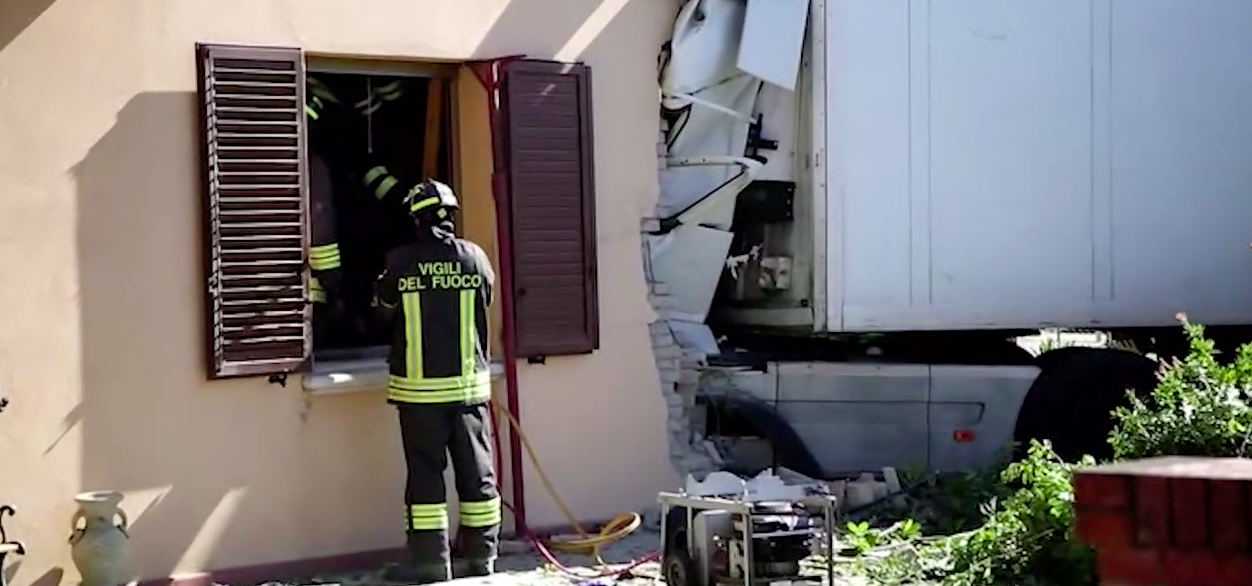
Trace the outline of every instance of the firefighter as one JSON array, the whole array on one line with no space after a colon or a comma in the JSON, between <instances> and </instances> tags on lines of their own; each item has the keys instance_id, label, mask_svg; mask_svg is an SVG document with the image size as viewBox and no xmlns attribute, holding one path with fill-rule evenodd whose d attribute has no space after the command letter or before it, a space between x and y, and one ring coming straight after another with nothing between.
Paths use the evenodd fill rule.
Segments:
<instances>
[{"instance_id":1,"label":"firefighter","mask_svg":"<svg viewBox=\"0 0 1252 586\"><path fill-rule=\"evenodd\" d=\"M360 177L368 193L372 194L377 201L382 202L398 201L409 194L399 177L392 173L380 157L375 157L371 151L366 156L364 163L360 170L364 172ZM377 88L368 88L367 97L355 103L354 108L363 116L371 116L382 108L384 104L398 100L403 96L406 88L402 81L394 81Z\"/></svg>"},{"instance_id":2,"label":"firefighter","mask_svg":"<svg viewBox=\"0 0 1252 586\"><path fill-rule=\"evenodd\" d=\"M308 263L311 274L309 282L309 298L315 305L314 310L318 313L326 313L328 307L337 307L341 304L340 287L342 278L340 249L336 234L337 230L332 173L324 158L316 152L311 152L309 159L310 167L309 177L310 181L310 246L308 252ZM305 113L310 125L315 125L336 114L335 109L339 102L326 86L309 77ZM328 319L315 319L315 323L327 324Z\"/></svg>"},{"instance_id":3,"label":"firefighter","mask_svg":"<svg viewBox=\"0 0 1252 586\"><path fill-rule=\"evenodd\" d=\"M365 99L352 103L353 96L339 96L320 80L310 75L307 81L306 113L312 135L321 139L312 141L316 148L310 148L310 247L308 254L310 271L309 297L314 304L316 336L356 339L370 337L367 315L349 311L357 289L349 290L349 282L355 273L376 274L378 267L367 261L375 250L380 263L384 253L401 242L413 226L400 200L413 184L409 181L396 187L390 196L362 178L376 178L380 160L368 145L369 134L358 134L384 104L392 103L403 96L407 86L400 80L377 87L367 87ZM352 241L360 244L352 258L353 266L344 266L350 259L342 256L338 241L340 216L348 217L347 232L367 224L371 238ZM373 196L359 201L350 185L363 184ZM337 202L334 185L348 188L348 197ZM387 171L388 188L401 182ZM348 177L352 182L346 185L335 179ZM364 291L368 301L368 285Z\"/></svg>"},{"instance_id":4,"label":"firefighter","mask_svg":"<svg viewBox=\"0 0 1252 586\"><path fill-rule=\"evenodd\" d=\"M310 280L310 293L314 303L326 303L339 282L341 262L339 246L336 240L336 218L332 174L324 159L316 152L310 155L310 192L311 234L309 256L309 265L315 276ZM320 127L341 124L351 115L372 115L386 102L394 101L402 96L405 88L399 80L370 91L367 98L353 104L350 111L323 82L309 76L305 112L311 126ZM370 183L380 170L387 175L388 188L398 182L384 167L369 162L365 182L380 201L387 195L387 191L380 191ZM341 144L345 141L338 136L330 140L331 144ZM366 155L367 162L373 158Z\"/></svg>"},{"instance_id":5,"label":"firefighter","mask_svg":"<svg viewBox=\"0 0 1252 586\"><path fill-rule=\"evenodd\" d=\"M377 303L389 314L392 331L388 400L398 408L403 447L408 469L405 504L409 561L389 569L387 579L412 583L431 583L451 578L447 509L443 474L450 458L459 499L459 536L468 576L481 576L493 573L501 522L501 505L495 475L487 405L491 391L488 322L495 273L481 247L454 236L454 215L460 207L452 190L442 183L428 179L408 190L403 199L417 226L417 240L390 251L376 286Z\"/></svg>"},{"instance_id":6,"label":"firefighter","mask_svg":"<svg viewBox=\"0 0 1252 586\"><path fill-rule=\"evenodd\" d=\"M374 89L372 85L368 88L367 97L355 103L354 107L364 115L371 115L380 109L385 103L395 101L402 97L406 88L404 82L400 80L396 80Z\"/></svg>"}]
</instances>

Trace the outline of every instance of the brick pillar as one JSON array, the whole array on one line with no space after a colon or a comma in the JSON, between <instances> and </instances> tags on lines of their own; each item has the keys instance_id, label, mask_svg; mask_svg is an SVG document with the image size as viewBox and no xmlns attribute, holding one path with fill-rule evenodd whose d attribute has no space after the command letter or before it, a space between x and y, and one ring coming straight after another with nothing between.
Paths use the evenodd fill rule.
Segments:
<instances>
[{"instance_id":1,"label":"brick pillar","mask_svg":"<svg viewBox=\"0 0 1252 586\"><path fill-rule=\"evenodd\" d=\"M1095 547L1100 583L1107 586L1252 586L1252 459L1229 458L1163 457L1098 466L1078 471L1074 479L1077 538Z\"/></svg>"}]
</instances>

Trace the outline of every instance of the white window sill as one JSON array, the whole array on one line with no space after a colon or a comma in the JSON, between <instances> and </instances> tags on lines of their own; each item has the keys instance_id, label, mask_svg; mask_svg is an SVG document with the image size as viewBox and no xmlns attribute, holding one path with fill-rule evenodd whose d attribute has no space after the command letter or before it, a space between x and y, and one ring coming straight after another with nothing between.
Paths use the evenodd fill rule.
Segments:
<instances>
[{"instance_id":1,"label":"white window sill","mask_svg":"<svg viewBox=\"0 0 1252 586\"><path fill-rule=\"evenodd\" d=\"M368 391L381 391L386 389L389 370L386 359L371 359L345 360L315 362L311 370L303 376L302 386L310 395L326 395ZM493 381L503 375L503 363L492 362L491 370Z\"/></svg>"}]
</instances>

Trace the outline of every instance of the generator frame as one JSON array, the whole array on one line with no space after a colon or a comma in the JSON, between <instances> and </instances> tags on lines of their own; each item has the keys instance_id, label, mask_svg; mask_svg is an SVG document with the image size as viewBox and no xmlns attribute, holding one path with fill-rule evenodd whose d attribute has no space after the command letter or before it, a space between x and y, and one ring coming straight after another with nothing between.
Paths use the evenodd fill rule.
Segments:
<instances>
[{"instance_id":1,"label":"generator frame","mask_svg":"<svg viewBox=\"0 0 1252 586\"><path fill-rule=\"evenodd\" d=\"M707 569L707 560L694 560L691 555L695 550L694 536L691 530L697 511L723 511L743 517L743 549L744 567L740 568L743 580L730 583L739 586L758 586L781 582L811 581L819 577L805 577L797 576L774 578L758 578L754 576L753 566L754 542L758 540L807 534L823 539L823 547L827 562L826 573L826 584L834 585L834 531L837 526L839 506L835 496L819 495L791 502L809 504L821 502L823 523L821 528L807 528L754 534L752 526L753 502L713 496L698 496L685 494L662 492L657 496L660 507L661 552L660 563L663 581L667 578L666 570L672 547L682 547L689 561ZM670 511L680 507L685 513L684 543L671 543ZM698 578L701 582L685 584L672 584L668 586L720 586L705 571L701 570L689 579Z\"/></svg>"}]
</instances>

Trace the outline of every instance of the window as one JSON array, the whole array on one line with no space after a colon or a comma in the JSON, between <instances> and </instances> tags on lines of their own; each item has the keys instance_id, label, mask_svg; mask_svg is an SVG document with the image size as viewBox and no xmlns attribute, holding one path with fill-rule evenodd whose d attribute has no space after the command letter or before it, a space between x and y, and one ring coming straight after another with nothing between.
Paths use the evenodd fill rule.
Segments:
<instances>
[{"instance_id":1,"label":"window","mask_svg":"<svg viewBox=\"0 0 1252 586\"><path fill-rule=\"evenodd\" d=\"M369 171L381 163L403 184L431 176L452 184L451 87L447 76L354 72L352 67L312 67L309 73L299 49L200 45L198 50L204 122L206 201L206 278L210 378L288 373L315 361L383 359L391 325L379 323L372 308L372 285L386 251L413 238L412 224L396 199L378 197L380 182L368 180ZM501 141L509 194L516 343L522 356L584 353L599 347L590 112L590 77L586 66L524 60L506 66L503 85ZM341 265L337 304L320 303L319 294L328 288L308 264L323 261L327 216L322 209L327 200L334 203L332 225ZM351 107L359 114L328 120L318 113L311 121L304 105L329 100ZM491 173L488 161L467 172Z\"/></svg>"},{"instance_id":2,"label":"window","mask_svg":"<svg viewBox=\"0 0 1252 586\"><path fill-rule=\"evenodd\" d=\"M381 322L373 303L373 282L382 270L385 256L390 250L413 241L416 228L402 201L410 186L430 177L452 185L447 79L438 78L310 71L305 90L310 103L306 116L309 164L310 234L311 298L313 302L313 355L315 360L383 358L392 337L391 324ZM319 273L316 262L327 249L339 260L337 268Z\"/></svg>"}]
</instances>

